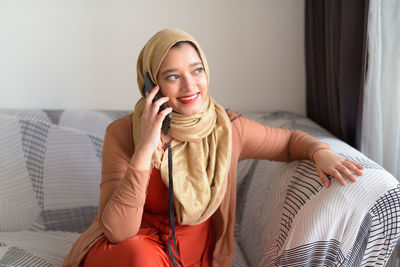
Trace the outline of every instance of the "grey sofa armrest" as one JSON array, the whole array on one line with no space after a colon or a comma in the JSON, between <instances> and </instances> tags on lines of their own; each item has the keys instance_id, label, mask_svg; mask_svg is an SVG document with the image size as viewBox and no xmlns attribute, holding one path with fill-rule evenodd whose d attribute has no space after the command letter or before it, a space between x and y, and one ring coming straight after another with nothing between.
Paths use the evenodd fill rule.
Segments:
<instances>
[{"instance_id":1,"label":"grey sofa armrest","mask_svg":"<svg viewBox=\"0 0 400 267\"><path fill-rule=\"evenodd\" d=\"M280 163L261 160L247 160L239 165L237 212L235 235L237 244L249 266L352 266L385 265L400 236L400 189L397 180L380 166L358 151L339 140L311 121L301 116L286 113L247 114L247 116L266 124L278 127L301 129L330 144L335 152L358 162L365 167L364 174L358 182L344 187L333 181L329 188L324 187L316 173L314 164L308 160L302 160L289 163Z\"/></svg>"}]
</instances>

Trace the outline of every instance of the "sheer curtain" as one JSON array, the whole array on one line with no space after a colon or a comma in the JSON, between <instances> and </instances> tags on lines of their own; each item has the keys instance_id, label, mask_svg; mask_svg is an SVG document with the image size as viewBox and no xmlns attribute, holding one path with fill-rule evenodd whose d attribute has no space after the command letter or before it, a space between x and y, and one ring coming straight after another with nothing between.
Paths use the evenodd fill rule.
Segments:
<instances>
[{"instance_id":1,"label":"sheer curtain","mask_svg":"<svg viewBox=\"0 0 400 267\"><path fill-rule=\"evenodd\" d=\"M398 179L400 175L400 0L370 0L368 23L368 66L366 82L364 90L362 127L361 136L361 151L381 165Z\"/></svg>"}]
</instances>

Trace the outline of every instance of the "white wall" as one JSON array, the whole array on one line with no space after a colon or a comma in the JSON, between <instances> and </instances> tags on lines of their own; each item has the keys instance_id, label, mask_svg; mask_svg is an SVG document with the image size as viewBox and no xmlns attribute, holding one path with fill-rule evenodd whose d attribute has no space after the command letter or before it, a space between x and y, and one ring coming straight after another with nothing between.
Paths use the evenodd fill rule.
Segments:
<instances>
[{"instance_id":1,"label":"white wall","mask_svg":"<svg viewBox=\"0 0 400 267\"><path fill-rule=\"evenodd\" d=\"M132 109L139 96L136 81L136 62L139 51L151 35L162 28L179 27L195 36L206 52L211 72L210 94L221 104L235 110L288 110L305 114L304 20L304 0L204 0L200 1L180 0L149 0L141 1L109 0L0 0L0 108L21 108Z\"/></svg>"}]
</instances>

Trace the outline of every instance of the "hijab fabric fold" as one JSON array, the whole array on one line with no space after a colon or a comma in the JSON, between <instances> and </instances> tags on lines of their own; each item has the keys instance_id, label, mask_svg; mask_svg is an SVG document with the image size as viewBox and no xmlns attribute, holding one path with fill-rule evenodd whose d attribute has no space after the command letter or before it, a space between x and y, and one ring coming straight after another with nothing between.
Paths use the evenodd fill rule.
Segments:
<instances>
[{"instance_id":1,"label":"hijab fabric fold","mask_svg":"<svg viewBox=\"0 0 400 267\"><path fill-rule=\"evenodd\" d=\"M228 173L231 155L231 126L230 121L223 107L218 104L208 95L202 104L200 111L196 114L188 116L173 111L171 123L171 144L173 152L173 174L175 203L177 219L180 224L193 225L201 223L208 219L214 213L221 203L226 191ZM155 77L164 58L170 48L179 41L187 41L192 43L196 48L202 61L206 75L209 81L209 74L207 62L204 53L194 38L180 29L165 29L155 34L146 44L140 53L137 64L137 74L139 89L142 94L143 78L148 71L154 83L157 84ZM161 143L152 155L152 167L160 169L163 182L168 188L168 153L162 149ZM133 115L134 124L133 135L135 146L140 138L140 119L144 109L144 99L142 98L137 102Z\"/></svg>"}]
</instances>

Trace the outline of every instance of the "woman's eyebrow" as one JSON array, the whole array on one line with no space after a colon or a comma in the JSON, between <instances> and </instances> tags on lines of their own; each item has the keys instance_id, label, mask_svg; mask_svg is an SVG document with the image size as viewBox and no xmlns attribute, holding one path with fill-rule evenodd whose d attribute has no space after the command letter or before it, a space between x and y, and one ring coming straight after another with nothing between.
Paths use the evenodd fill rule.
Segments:
<instances>
[{"instance_id":1,"label":"woman's eyebrow","mask_svg":"<svg viewBox=\"0 0 400 267\"><path fill-rule=\"evenodd\" d=\"M163 71L161 75L164 76L165 74L178 71L178 69L174 68L176 69L168 69L164 71Z\"/></svg>"},{"instance_id":2,"label":"woman's eyebrow","mask_svg":"<svg viewBox=\"0 0 400 267\"><path fill-rule=\"evenodd\" d=\"M162 72L161 75L164 76L166 74L178 71L178 69L176 68L171 68L173 69L168 69ZM196 63L192 63L191 62L190 67L194 67L199 65L203 65L203 63L201 62L194 62Z\"/></svg>"},{"instance_id":3,"label":"woman's eyebrow","mask_svg":"<svg viewBox=\"0 0 400 267\"><path fill-rule=\"evenodd\" d=\"M201 62L196 62L189 65L192 67L200 65L203 65L203 63Z\"/></svg>"}]
</instances>

